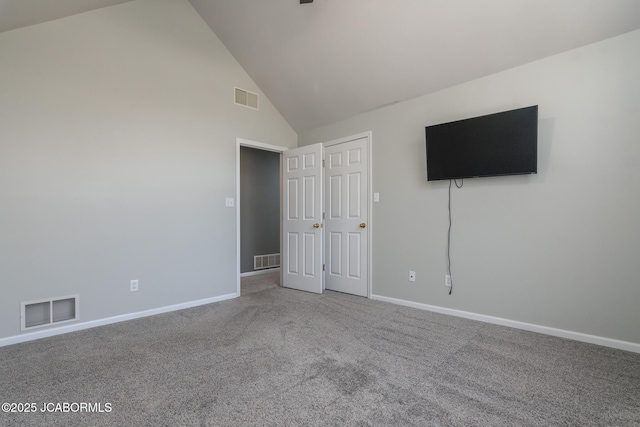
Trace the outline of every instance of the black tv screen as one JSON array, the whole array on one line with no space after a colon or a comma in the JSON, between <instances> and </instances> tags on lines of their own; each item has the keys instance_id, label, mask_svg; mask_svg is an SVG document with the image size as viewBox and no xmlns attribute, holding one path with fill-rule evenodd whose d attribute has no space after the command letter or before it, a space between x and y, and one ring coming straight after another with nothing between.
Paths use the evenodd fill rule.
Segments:
<instances>
[{"instance_id":1,"label":"black tv screen","mask_svg":"<svg viewBox=\"0 0 640 427\"><path fill-rule=\"evenodd\" d=\"M538 105L529 107L425 127L426 139L427 173L428 181L495 176L528 174L537 173L537 147Z\"/></svg>"}]
</instances>

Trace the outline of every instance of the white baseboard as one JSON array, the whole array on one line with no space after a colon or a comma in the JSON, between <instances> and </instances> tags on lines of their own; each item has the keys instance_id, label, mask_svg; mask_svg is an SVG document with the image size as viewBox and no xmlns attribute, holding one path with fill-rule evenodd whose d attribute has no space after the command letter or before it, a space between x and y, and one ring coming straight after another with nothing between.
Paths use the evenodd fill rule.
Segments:
<instances>
[{"instance_id":1,"label":"white baseboard","mask_svg":"<svg viewBox=\"0 0 640 427\"><path fill-rule=\"evenodd\" d=\"M70 325L23 334L0 339L0 347L6 346L67 333L120 322L185 309L236 298L238 296L234 293L225 295L188 302L132 313L101 319Z\"/></svg>"},{"instance_id":2,"label":"white baseboard","mask_svg":"<svg viewBox=\"0 0 640 427\"><path fill-rule=\"evenodd\" d=\"M243 277L259 275L273 272L278 271L280 271L280 267L276 267L278 268L271 268L260 270L253 271L241 273L240 276Z\"/></svg>"},{"instance_id":3,"label":"white baseboard","mask_svg":"<svg viewBox=\"0 0 640 427\"><path fill-rule=\"evenodd\" d=\"M371 295L371 299L395 304L429 311L437 313L470 319L514 328L569 339L637 353L640 353L640 344L636 343L607 338L554 328L485 315L430 305L378 295Z\"/></svg>"}]
</instances>

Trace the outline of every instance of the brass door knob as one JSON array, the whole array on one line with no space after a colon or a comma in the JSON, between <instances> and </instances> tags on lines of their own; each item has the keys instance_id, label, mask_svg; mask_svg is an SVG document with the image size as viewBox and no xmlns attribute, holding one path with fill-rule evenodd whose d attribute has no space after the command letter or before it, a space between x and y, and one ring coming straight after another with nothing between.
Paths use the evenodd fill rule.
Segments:
<instances>
[{"instance_id":1,"label":"brass door knob","mask_svg":"<svg viewBox=\"0 0 640 427\"><path fill-rule=\"evenodd\" d=\"M359 227L364 229L365 227L366 229L366 225L365 223L361 223L359 226Z\"/></svg>"},{"instance_id":2,"label":"brass door knob","mask_svg":"<svg viewBox=\"0 0 640 427\"><path fill-rule=\"evenodd\" d=\"M320 224L316 223L314 224L313 225L314 228L319 228L320 226Z\"/></svg>"}]
</instances>

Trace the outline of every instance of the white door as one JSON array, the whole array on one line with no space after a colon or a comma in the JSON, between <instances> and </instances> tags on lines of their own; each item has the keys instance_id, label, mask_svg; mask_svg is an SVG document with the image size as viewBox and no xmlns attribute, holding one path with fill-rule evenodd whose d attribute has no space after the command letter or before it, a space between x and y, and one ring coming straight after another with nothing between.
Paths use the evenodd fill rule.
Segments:
<instances>
[{"instance_id":1,"label":"white door","mask_svg":"<svg viewBox=\"0 0 640 427\"><path fill-rule=\"evenodd\" d=\"M288 150L283 153L283 225L282 282L284 287L318 293L323 293L322 254L322 204L323 198L322 187L322 158L323 148L322 144L315 144L309 146Z\"/></svg>"},{"instance_id":2,"label":"white door","mask_svg":"<svg viewBox=\"0 0 640 427\"><path fill-rule=\"evenodd\" d=\"M368 297L368 229L368 136L358 139L325 147L325 176L326 196L325 201L326 207L325 214L326 268L325 285L327 289Z\"/></svg>"}]
</instances>

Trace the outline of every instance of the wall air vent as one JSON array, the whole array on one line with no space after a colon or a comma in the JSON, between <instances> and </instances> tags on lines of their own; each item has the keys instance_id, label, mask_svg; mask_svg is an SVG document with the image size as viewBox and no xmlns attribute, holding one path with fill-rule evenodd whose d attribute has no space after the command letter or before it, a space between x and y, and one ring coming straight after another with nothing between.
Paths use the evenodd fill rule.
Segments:
<instances>
[{"instance_id":1,"label":"wall air vent","mask_svg":"<svg viewBox=\"0 0 640 427\"><path fill-rule=\"evenodd\" d=\"M259 103L258 94L253 93L236 87L235 90L235 103L240 105L254 109L258 110Z\"/></svg>"},{"instance_id":2,"label":"wall air vent","mask_svg":"<svg viewBox=\"0 0 640 427\"><path fill-rule=\"evenodd\" d=\"M79 295L73 295L71 296L63 297L26 302L21 302L21 331L68 322L79 320Z\"/></svg>"},{"instance_id":3,"label":"wall air vent","mask_svg":"<svg viewBox=\"0 0 640 427\"><path fill-rule=\"evenodd\" d=\"M280 267L280 254L269 254L265 255L258 255L254 256L254 270L258 270L270 268Z\"/></svg>"}]
</instances>

